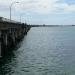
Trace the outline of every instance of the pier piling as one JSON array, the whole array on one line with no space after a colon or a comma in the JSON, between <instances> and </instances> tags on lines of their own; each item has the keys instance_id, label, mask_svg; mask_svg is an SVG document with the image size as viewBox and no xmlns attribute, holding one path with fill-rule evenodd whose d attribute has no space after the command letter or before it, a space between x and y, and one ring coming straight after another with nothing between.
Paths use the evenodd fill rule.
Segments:
<instances>
[{"instance_id":1,"label":"pier piling","mask_svg":"<svg viewBox=\"0 0 75 75\"><path fill-rule=\"evenodd\" d=\"M24 37L25 33L26 35L29 30L31 28L27 25L23 23L24 24L19 23L7 22L0 21L0 57L2 57L8 52L7 49L13 47L11 46L15 46L19 40L20 40Z\"/></svg>"}]
</instances>

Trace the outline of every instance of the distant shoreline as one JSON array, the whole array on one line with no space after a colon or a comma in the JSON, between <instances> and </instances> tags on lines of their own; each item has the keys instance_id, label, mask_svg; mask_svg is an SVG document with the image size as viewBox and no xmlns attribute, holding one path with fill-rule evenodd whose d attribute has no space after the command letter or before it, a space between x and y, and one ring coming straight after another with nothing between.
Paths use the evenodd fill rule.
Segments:
<instances>
[{"instance_id":1,"label":"distant shoreline","mask_svg":"<svg viewBox=\"0 0 75 75\"><path fill-rule=\"evenodd\" d=\"M75 26L75 25L29 25L32 27L59 27L70 26Z\"/></svg>"}]
</instances>

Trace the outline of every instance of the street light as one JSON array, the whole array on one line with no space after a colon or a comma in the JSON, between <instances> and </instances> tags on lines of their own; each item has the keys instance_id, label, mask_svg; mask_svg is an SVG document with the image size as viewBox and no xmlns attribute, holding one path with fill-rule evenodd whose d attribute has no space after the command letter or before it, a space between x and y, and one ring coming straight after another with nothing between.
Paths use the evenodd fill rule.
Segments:
<instances>
[{"instance_id":1,"label":"street light","mask_svg":"<svg viewBox=\"0 0 75 75\"><path fill-rule=\"evenodd\" d=\"M21 24L22 13L20 16L20 22Z\"/></svg>"},{"instance_id":2,"label":"street light","mask_svg":"<svg viewBox=\"0 0 75 75\"><path fill-rule=\"evenodd\" d=\"M18 2L13 2L12 4L11 2L10 9L10 23L11 21L11 11L12 5L13 5L17 3L20 3Z\"/></svg>"}]
</instances>

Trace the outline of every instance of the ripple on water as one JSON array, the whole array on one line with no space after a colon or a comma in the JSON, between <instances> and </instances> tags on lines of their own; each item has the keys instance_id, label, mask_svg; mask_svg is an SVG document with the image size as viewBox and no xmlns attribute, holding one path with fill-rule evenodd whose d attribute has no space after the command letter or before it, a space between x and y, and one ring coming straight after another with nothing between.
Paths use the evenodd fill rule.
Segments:
<instances>
[{"instance_id":1,"label":"ripple on water","mask_svg":"<svg viewBox=\"0 0 75 75\"><path fill-rule=\"evenodd\" d=\"M1 65L0 63L0 73L1 73L0 75L75 75L75 45L74 47L75 43L75 28L74 26L72 27L65 27L67 28L63 27L64 28L60 27L56 27L44 28L31 28L31 29L27 35L19 45L19 48L13 51L13 53L11 53L11 57L7 58L7 59L6 63L4 60L3 62L5 62L5 63ZM72 36L74 37L71 37Z\"/></svg>"}]
</instances>

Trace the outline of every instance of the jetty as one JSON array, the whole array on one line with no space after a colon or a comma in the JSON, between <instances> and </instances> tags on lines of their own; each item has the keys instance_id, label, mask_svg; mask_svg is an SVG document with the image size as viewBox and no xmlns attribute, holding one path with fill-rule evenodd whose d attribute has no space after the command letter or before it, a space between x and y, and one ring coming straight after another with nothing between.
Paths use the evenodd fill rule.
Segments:
<instances>
[{"instance_id":1,"label":"jetty","mask_svg":"<svg viewBox=\"0 0 75 75\"><path fill-rule=\"evenodd\" d=\"M8 48L11 48L15 46L27 33L30 29L30 26L25 23L22 23L11 20L10 22L10 20L6 18L0 17L0 57L2 57L8 52Z\"/></svg>"}]
</instances>

